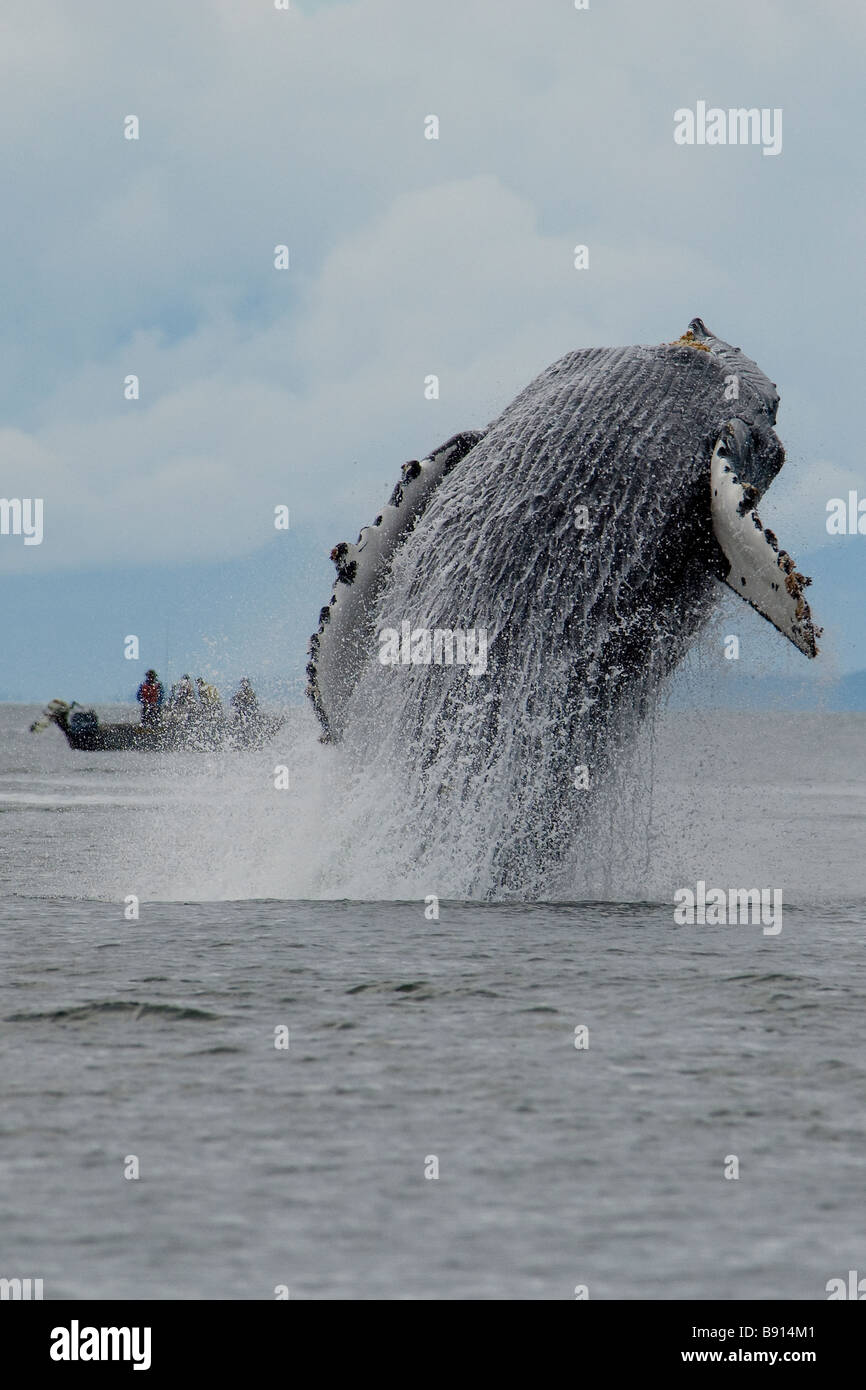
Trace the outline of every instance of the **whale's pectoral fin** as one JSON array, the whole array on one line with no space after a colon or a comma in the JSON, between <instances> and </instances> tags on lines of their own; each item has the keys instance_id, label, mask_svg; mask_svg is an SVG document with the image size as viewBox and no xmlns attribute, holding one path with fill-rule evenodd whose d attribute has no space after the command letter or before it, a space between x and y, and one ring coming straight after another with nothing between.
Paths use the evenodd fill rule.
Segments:
<instances>
[{"instance_id":1,"label":"whale's pectoral fin","mask_svg":"<svg viewBox=\"0 0 866 1390\"><path fill-rule=\"evenodd\" d=\"M722 577L729 587L767 619L800 650L811 658L818 654L817 640L822 631L813 625L810 609L803 592L811 580L798 572L791 556L779 547L774 533L763 527L754 509L759 494L757 488L741 483L735 466L737 447L735 432L729 431L720 436L713 451L710 470L711 512L714 532L723 556L726 570Z\"/></svg>"},{"instance_id":2,"label":"whale's pectoral fin","mask_svg":"<svg viewBox=\"0 0 866 1390\"><path fill-rule=\"evenodd\" d=\"M440 483L483 437L484 431L469 430L453 436L423 459L406 462L390 498L371 526L362 528L355 545L340 541L330 553L337 572L332 601L321 610L318 631L310 637L307 693L324 728L323 741L336 741L341 736L343 708L354 687L362 665L370 650L370 624L384 575L394 555L430 501Z\"/></svg>"}]
</instances>

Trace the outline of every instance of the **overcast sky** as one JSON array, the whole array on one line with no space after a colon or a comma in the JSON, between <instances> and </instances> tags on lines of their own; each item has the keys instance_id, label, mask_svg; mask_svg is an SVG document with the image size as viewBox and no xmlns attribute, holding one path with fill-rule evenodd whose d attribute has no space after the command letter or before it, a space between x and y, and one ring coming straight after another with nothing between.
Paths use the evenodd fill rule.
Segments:
<instances>
[{"instance_id":1,"label":"overcast sky","mask_svg":"<svg viewBox=\"0 0 866 1390\"><path fill-rule=\"evenodd\" d=\"M866 666L861 577L866 537L826 535L826 500L866 486L860 435L863 290L862 80L866 11L861 0L594 1L582 12L569 0L293 0L287 13L262 0L5 0L0 17L3 314L0 320L0 496L45 498L44 543L0 536L0 575L7 575L0 689L41 699L48 675L33 650L53 641L48 575L71 594L132 587L138 566L214 573L275 545L273 507L288 504L296 548L287 552L286 593L308 631L328 596L328 566L291 565L373 520L406 458L420 456L459 428L485 425L536 372L570 348L675 339L695 315L756 359L782 392L778 425L789 459L760 512L815 581L811 596L834 670ZM772 158L758 147L675 145L674 111L697 103L783 109L783 151ZM220 614L204 603L198 633L220 640ZM589 270L573 269L575 244L589 246ZM124 378L140 377L140 400L124 400ZM290 269L274 269L275 245L290 247ZM439 376L440 399L424 399L424 378ZM124 139L124 117L139 118L140 139ZM439 140L425 140L425 116L439 117ZM270 559L261 582L279 608Z\"/></svg>"}]
</instances>

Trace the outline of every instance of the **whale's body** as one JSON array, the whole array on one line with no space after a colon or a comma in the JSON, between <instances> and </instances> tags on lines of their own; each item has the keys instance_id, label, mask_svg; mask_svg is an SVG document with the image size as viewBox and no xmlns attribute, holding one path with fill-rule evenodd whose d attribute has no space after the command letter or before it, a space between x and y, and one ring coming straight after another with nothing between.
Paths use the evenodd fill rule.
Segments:
<instances>
[{"instance_id":1,"label":"whale's body","mask_svg":"<svg viewBox=\"0 0 866 1390\"><path fill-rule=\"evenodd\" d=\"M817 651L802 576L754 514L754 505L783 464L784 452L774 430L778 393L756 364L695 321L676 344L573 351L542 372L482 434L460 436L423 462L408 464L390 505L354 546L337 547L338 584L311 646L311 693L328 738L346 740L397 771L420 848L448 834L477 837L478 888L489 894L542 894L592 805L603 795L622 748L711 611L719 577L760 610L809 656ZM434 663L430 640L401 641L402 662L382 665L382 632L486 631L487 673L474 675L467 665Z\"/></svg>"}]
</instances>

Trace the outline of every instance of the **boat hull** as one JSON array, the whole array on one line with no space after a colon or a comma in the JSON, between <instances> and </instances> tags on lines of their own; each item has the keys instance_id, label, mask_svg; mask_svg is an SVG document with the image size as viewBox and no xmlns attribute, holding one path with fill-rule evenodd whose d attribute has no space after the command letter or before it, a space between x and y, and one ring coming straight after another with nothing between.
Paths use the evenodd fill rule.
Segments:
<instances>
[{"instance_id":1,"label":"boat hull","mask_svg":"<svg viewBox=\"0 0 866 1390\"><path fill-rule=\"evenodd\" d=\"M280 717L261 716L255 719L214 722L195 721L179 722L164 720L154 726L130 723L102 724L96 720L78 726L67 719L55 719L70 747L78 751L113 751L131 749L146 752L159 752L173 750L206 751L220 749L250 749L264 747L283 725L285 720Z\"/></svg>"}]
</instances>

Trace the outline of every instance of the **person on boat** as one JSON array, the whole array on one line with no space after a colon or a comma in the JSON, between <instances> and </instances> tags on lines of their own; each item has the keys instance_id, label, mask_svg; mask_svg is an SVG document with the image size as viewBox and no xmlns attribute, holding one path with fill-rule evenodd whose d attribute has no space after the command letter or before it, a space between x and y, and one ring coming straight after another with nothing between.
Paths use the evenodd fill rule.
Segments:
<instances>
[{"instance_id":1,"label":"person on boat","mask_svg":"<svg viewBox=\"0 0 866 1390\"><path fill-rule=\"evenodd\" d=\"M169 706L171 710L188 711L196 704L196 692L189 674L184 674L182 678L172 686L169 698Z\"/></svg>"},{"instance_id":2,"label":"person on boat","mask_svg":"<svg viewBox=\"0 0 866 1390\"><path fill-rule=\"evenodd\" d=\"M249 680L246 676L240 682L237 690L231 700L231 704L234 711L236 721L244 725L248 725L258 720L260 712L257 697Z\"/></svg>"},{"instance_id":3,"label":"person on boat","mask_svg":"<svg viewBox=\"0 0 866 1390\"><path fill-rule=\"evenodd\" d=\"M221 697L216 687L206 682L204 678L200 676L195 680L203 712L215 715L222 713Z\"/></svg>"},{"instance_id":4,"label":"person on boat","mask_svg":"<svg viewBox=\"0 0 866 1390\"><path fill-rule=\"evenodd\" d=\"M146 672L144 681L138 686L137 699L141 706L141 724L145 727L154 727L158 724L164 699L164 688L155 670L150 669Z\"/></svg>"},{"instance_id":5,"label":"person on boat","mask_svg":"<svg viewBox=\"0 0 866 1390\"><path fill-rule=\"evenodd\" d=\"M172 686L168 702L168 712L170 721L176 733L181 728L186 729L196 720L199 713L199 707L194 685L189 674L184 674L182 678Z\"/></svg>"}]
</instances>

